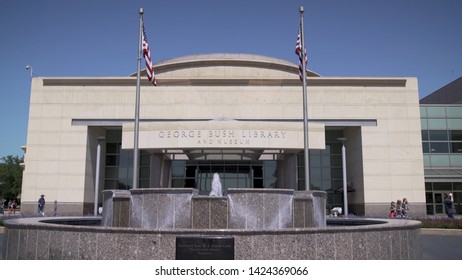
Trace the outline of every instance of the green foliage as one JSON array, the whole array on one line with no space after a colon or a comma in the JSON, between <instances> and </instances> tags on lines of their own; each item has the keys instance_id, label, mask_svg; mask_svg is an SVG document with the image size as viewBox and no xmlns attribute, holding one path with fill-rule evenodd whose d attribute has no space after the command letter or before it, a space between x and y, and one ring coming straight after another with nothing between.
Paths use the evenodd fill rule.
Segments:
<instances>
[{"instance_id":1,"label":"green foliage","mask_svg":"<svg viewBox=\"0 0 462 280\"><path fill-rule=\"evenodd\" d=\"M429 218L425 218L417 219L422 222L422 228L431 228L452 229L462 229L462 219L452 219L440 217L433 217Z\"/></svg>"},{"instance_id":2,"label":"green foliage","mask_svg":"<svg viewBox=\"0 0 462 280\"><path fill-rule=\"evenodd\" d=\"M0 199L3 198L7 200L16 199L21 192L22 182L23 168L19 165L23 162L23 157L9 155L0 159Z\"/></svg>"}]
</instances>

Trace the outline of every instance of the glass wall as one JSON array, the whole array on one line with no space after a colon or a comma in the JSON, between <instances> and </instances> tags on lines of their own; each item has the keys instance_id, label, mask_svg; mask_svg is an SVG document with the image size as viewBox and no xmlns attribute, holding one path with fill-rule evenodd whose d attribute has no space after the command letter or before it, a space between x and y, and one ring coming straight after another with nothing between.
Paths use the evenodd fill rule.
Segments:
<instances>
[{"instance_id":1,"label":"glass wall","mask_svg":"<svg viewBox=\"0 0 462 280\"><path fill-rule=\"evenodd\" d=\"M340 191L343 185L342 151L342 141L337 139L343 137L343 130L325 130L326 140L326 148L323 150L310 150L309 154L310 174L310 190L319 190L326 191L328 195L327 204L327 208L339 207L343 206L343 195ZM298 154L298 174L299 190L303 190L305 185L304 158L304 153L303 151Z\"/></svg>"},{"instance_id":2,"label":"glass wall","mask_svg":"<svg viewBox=\"0 0 462 280\"><path fill-rule=\"evenodd\" d=\"M422 130L423 150L424 153L462 153L462 130Z\"/></svg>"},{"instance_id":3,"label":"glass wall","mask_svg":"<svg viewBox=\"0 0 462 280\"><path fill-rule=\"evenodd\" d=\"M197 188L201 194L208 194L211 190L211 185L214 173L218 173L220 177L223 189L225 191L230 188L275 188L277 185L277 162L273 160L263 161L252 161L248 160L234 161L210 160L176 160L172 162L172 187L179 188L187 187L188 188Z\"/></svg>"},{"instance_id":4,"label":"glass wall","mask_svg":"<svg viewBox=\"0 0 462 280\"><path fill-rule=\"evenodd\" d=\"M456 209L456 213L462 213L462 182L428 182L425 184L426 194L426 201L427 215L433 215L446 214L444 211L444 205L443 201L445 193L452 193L454 200L454 205Z\"/></svg>"},{"instance_id":5,"label":"glass wall","mask_svg":"<svg viewBox=\"0 0 462 280\"><path fill-rule=\"evenodd\" d=\"M462 167L462 106L421 106L422 142L422 147L424 155L424 161L425 167L434 167L438 168L443 167Z\"/></svg>"},{"instance_id":6,"label":"glass wall","mask_svg":"<svg viewBox=\"0 0 462 280\"><path fill-rule=\"evenodd\" d=\"M460 172L454 172L462 169L462 106L446 105L421 105L420 109L421 117L422 139L422 145L425 169L427 174L438 172L442 174L447 174L437 180L426 177L426 203L428 215L445 215L443 201L444 193L453 193L455 202L456 212L462 214L462 186Z\"/></svg>"},{"instance_id":7,"label":"glass wall","mask_svg":"<svg viewBox=\"0 0 462 280\"><path fill-rule=\"evenodd\" d=\"M125 150L121 149L122 129L107 129L106 134L106 146L105 169L105 174L104 189L131 189L133 182L133 149L129 150ZM150 168L150 155L146 151L140 150L140 164L139 187L142 188L149 188Z\"/></svg>"}]
</instances>

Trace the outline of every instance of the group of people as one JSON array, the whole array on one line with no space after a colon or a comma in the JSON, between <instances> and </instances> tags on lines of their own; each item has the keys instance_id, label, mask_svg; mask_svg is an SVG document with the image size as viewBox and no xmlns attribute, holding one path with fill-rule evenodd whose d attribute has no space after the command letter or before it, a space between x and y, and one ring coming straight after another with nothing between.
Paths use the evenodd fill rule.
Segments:
<instances>
[{"instance_id":1,"label":"group of people","mask_svg":"<svg viewBox=\"0 0 462 280\"><path fill-rule=\"evenodd\" d=\"M7 206L7 213L10 214L15 214L16 212L17 205L16 200L12 199L14 200L9 200ZM7 201L3 199L2 200L2 207L3 209L4 203ZM1 212L3 212L2 210Z\"/></svg>"},{"instance_id":2,"label":"group of people","mask_svg":"<svg viewBox=\"0 0 462 280\"><path fill-rule=\"evenodd\" d=\"M15 199L12 199L8 201L7 208L7 213L10 214L16 214L17 207L17 203ZM45 214L44 215L45 202L44 195L42 194L38 201L38 206L37 213L40 215L44 216ZM4 206L6 202L6 200L2 198L1 200L0 198L1 205L0 209L0 213L3 213L4 211Z\"/></svg>"},{"instance_id":3,"label":"group of people","mask_svg":"<svg viewBox=\"0 0 462 280\"><path fill-rule=\"evenodd\" d=\"M403 198L403 200L397 200L396 203L393 201L391 202L390 209L389 217L392 218L405 218L408 216L409 208L408 202L407 198Z\"/></svg>"},{"instance_id":4,"label":"group of people","mask_svg":"<svg viewBox=\"0 0 462 280\"><path fill-rule=\"evenodd\" d=\"M444 204L445 212L450 219L453 219L456 212L454 204L453 194L451 193L444 193Z\"/></svg>"}]
</instances>

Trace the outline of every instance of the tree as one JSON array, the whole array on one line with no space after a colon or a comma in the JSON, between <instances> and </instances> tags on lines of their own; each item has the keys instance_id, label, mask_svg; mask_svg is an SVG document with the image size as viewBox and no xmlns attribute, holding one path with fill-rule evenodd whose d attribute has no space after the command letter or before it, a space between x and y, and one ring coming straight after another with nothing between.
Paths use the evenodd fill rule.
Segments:
<instances>
[{"instance_id":1,"label":"tree","mask_svg":"<svg viewBox=\"0 0 462 280\"><path fill-rule=\"evenodd\" d=\"M3 198L8 200L13 199L17 199L19 194L21 193L22 181L23 170L20 165L23 161L23 157L9 155L0 159L0 199Z\"/></svg>"}]
</instances>

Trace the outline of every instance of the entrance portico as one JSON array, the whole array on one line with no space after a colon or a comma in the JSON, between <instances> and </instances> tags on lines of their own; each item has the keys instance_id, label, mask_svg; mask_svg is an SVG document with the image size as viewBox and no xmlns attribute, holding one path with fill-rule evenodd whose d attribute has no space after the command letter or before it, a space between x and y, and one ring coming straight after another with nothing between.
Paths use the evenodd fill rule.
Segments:
<instances>
[{"instance_id":1,"label":"entrance portico","mask_svg":"<svg viewBox=\"0 0 462 280\"><path fill-rule=\"evenodd\" d=\"M302 123L294 121L251 121L223 120L193 121L157 122L143 122L140 126L140 149L151 152L151 178L150 187L186 187L199 188L199 192L206 193L210 192L210 184L213 173L219 173L225 190L229 188L289 188L298 189L297 176L297 153L303 149L303 134ZM325 149L324 123L312 123L309 127L310 149ZM133 124L127 123L122 126L122 149L133 149ZM172 166L178 170L185 169L184 180L180 181L176 174L169 171Z\"/></svg>"}]
</instances>

